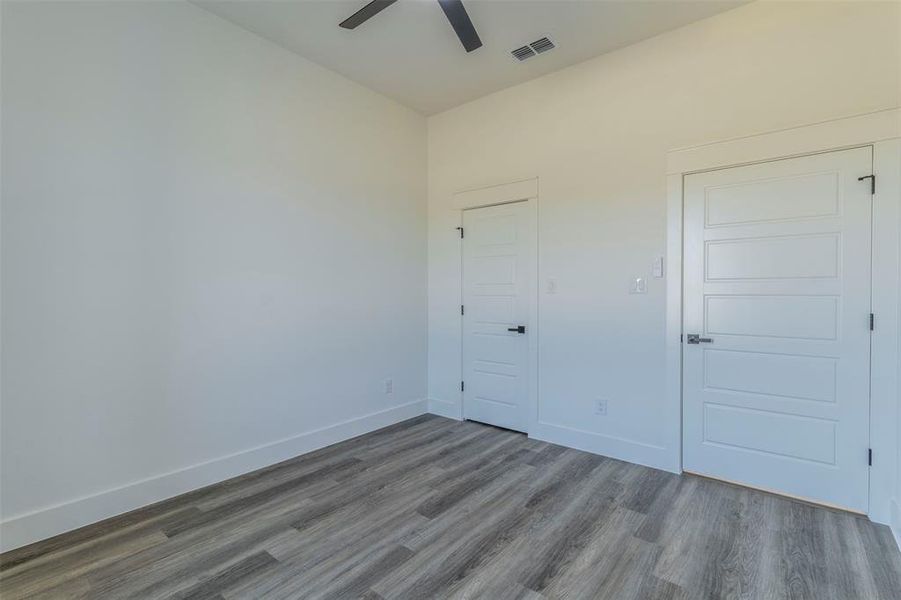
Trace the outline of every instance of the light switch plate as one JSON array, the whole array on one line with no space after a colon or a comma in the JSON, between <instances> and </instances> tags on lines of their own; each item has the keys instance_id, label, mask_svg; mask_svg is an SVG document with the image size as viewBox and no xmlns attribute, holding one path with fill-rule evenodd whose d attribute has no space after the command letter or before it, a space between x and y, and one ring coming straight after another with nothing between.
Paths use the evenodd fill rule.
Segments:
<instances>
[{"instance_id":1,"label":"light switch plate","mask_svg":"<svg viewBox=\"0 0 901 600\"><path fill-rule=\"evenodd\" d=\"M632 280L630 287L629 294L647 294L647 282L645 278L640 278L640 277Z\"/></svg>"},{"instance_id":2,"label":"light switch plate","mask_svg":"<svg viewBox=\"0 0 901 600\"><path fill-rule=\"evenodd\" d=\"M653 276L656 278L664 278L664 257L658 256L655 260L653 266Z\"/></svg>"}]
</instances>

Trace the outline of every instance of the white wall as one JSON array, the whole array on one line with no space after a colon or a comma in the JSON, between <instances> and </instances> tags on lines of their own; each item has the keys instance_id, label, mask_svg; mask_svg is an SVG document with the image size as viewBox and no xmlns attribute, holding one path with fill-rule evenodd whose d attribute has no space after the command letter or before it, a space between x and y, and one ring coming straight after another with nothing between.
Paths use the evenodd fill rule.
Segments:
<instances>
[{"instance_id":1,"label":"white wall","mask_svg":"<svg viewBox=\"0 0 901 600\"><path fill-rule=\"evenodd\" d=\"M2 3L2 542L8 548L279 460L426 410L426 122L420 115L250 34L190 4L165 2ZM384 394L384 378L394 377L394 395Z\"/></svg>"},{"instance_id":2,"label":"white wall","mask_svg":"<svg viewBox=\"0 0 901 600\"><path fill-rule=\"evenodd\" d=\"M539 177L539 267L542 286L550 277L557 278L557 294L539 293L539 316L539 437L658 467L678 469L679 447L664 419L664 279L650 279L648 295L629 296L628 288L631 277L650 277L653 259L665 253L665 155L671 149L901 106L901 3L769 2L751 4L458 107L429 119L429 391L431 411L452 416L460 415L459 241L454 230L460 215L450 204L453 191L532 177ZM600 397L608 400L608 416L595 416L592 402Z\"/></svg>"}]
</instances>

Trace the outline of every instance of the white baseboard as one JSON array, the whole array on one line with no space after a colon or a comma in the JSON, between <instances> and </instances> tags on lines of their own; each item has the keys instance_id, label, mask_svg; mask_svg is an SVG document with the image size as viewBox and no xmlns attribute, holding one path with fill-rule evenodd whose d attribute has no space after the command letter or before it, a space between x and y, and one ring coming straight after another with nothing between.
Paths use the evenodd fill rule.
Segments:
<instances>
[{"instance_id":1,"label":"white baseboard","mask_svg":"<svg viewBox=\"0 0 901 600\"><path fill-rule=\"evenodd\" d=\"M427 413L427 401L419 400L284 439L112 489L10 518L0 523L0 553L68 531L218 482L262 468L302 454Z\"/></svg>"},{"instance_id":2,"label":"white baseboard","mask_svg":"<svg viewBox=\"0 0 901 600\"><path fill-rule=\"evenodd\" d=\"M428 412L437 415L457 420L461 420L462 418L460 404L437 399L431 398L428 401Z\"/></svg>"},{"instance_id":3,"label":"white baseboard","mask_svg":"<svg viewBox=\"0 0 901 600\"><path fill-rule=\"evenodd\" d=\"M539 440L618 459L624 461L676 473L681 472L678 455L667 448L611 436L538 421L534 426L535 431L529 431L529 437Z\"/></svg>"},{"instance_id":4,"label":"white baseboard","mask_svg":"<svg viewBox=\"0 0 901 600\"><path fill-rule=\"evenodd\" d=\"M891 503L890 528L900 551L901 549L901 499L892 499Z\"/></svg>"}]
</instances>

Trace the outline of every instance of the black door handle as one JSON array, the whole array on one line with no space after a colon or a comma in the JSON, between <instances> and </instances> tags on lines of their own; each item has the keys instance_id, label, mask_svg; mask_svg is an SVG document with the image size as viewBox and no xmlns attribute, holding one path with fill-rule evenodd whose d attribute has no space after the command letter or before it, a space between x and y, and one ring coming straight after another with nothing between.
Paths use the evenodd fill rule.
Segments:
<instances>
[{"instance_id":1,"label":"black door handle","mask_svg":"<svg viewBox=\"0 0 901 600\"><path fill-rule=\"evenodd\" d=\"M523 325L518 325L520 326L510 328L506 329L511 332L516 332L520 334L524 334L527 328Z\"/></svg>"}]
</instances>

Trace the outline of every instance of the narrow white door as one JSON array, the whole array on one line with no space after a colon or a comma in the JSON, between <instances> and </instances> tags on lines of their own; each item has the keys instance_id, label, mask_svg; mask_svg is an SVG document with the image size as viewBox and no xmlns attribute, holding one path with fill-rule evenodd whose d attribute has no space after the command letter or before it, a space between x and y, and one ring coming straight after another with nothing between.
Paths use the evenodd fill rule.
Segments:
<instances>
[{"instance_id":1,"label":"narrow white door","mask_svg":"<svg viewBox=\"0 0 901 600\"><path fill-rule=\"evenodd\" d=\"M497 206L465 210L463 214L464 237L463 242L463 334L464 418L525 432L528 428L529 370L529 338L532 334L531 301L533 257L535 241L532 200Z\"/></svg>"},{"instance_id":2,"label":"narrow white door","mask_svg":"<svg viewBox=\"0 0 901 600\"><path fill-rule=\"evenodd\" d=\"M871 194L869 181L857 179L872 173L871 148L859 148L691 175L684 180L683 461L686 470L866 513L868 505Z\"/></svg>"}]
</instances>

